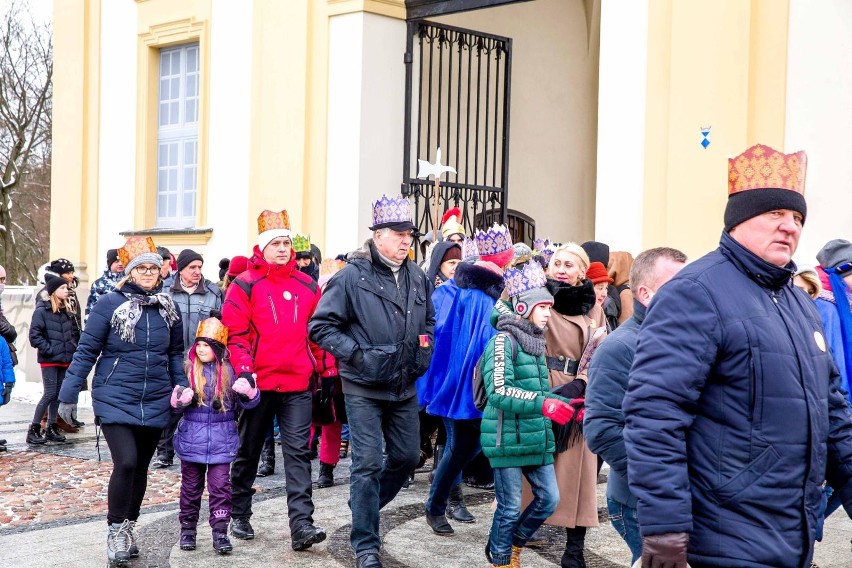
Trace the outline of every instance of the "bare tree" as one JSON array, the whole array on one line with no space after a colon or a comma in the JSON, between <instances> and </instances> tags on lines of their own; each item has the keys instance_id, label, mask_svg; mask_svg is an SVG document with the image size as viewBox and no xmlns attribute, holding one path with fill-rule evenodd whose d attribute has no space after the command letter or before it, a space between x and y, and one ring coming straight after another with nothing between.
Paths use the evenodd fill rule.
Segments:
<instances>
[{"instance_id":1,"label":"bare tree","mask_svg":"<svg viewBox=\"0 0 852 568\"><path fill-rule=\"evenodd\" d=\"M35 284L38 266L46 261L49 249L49 224L52 96L52 30L50 25L39 22L34 18L29 3L24 0L13 0L0 20L0 245L0 262L6 269L10 283Z\"/></svg>"}]
</instances>

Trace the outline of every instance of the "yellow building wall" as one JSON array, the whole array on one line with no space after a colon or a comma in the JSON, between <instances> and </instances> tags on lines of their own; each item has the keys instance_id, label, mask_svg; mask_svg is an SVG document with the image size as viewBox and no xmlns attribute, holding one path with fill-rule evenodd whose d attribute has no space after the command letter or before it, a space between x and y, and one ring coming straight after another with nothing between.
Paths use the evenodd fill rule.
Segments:
<instances>
[{"instance_id":1,"label":"yellow building wall","mask_svg":"<svg viewBox=\"0 0 852 568\"><path fill-rule=\"evenodd\" d=\"M649 15L643 247L675 246L695 258L715 248L723 226L723 214L727 198L727 159L740 153L752 144L759 142L783 149L785 114L788 0L705 0L694 2L656 0L649 3ZM711 127L710 145L706 150L700 145L702 127Z\"/></svg>"}]
</instances>

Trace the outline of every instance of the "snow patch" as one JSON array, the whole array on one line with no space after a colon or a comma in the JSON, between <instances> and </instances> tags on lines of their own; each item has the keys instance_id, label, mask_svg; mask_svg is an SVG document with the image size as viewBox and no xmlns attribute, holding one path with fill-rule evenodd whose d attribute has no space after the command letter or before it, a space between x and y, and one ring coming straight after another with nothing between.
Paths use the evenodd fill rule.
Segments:
<instances>
[{"instance_id":1,"label":"snow patch","mask_svg":"<svg viewBox=\"0 0 852 568\"><path fill-rule=\"evenodd\" d=\"M12 391L12 400L18 402L30 404L37 404L43 394L43 388L40 382L26 381L22 371L16 369L16 384ZM78 408L92 408L91 391L83 391L79 393L78 404Z\"/></svg>"}]
</instances>

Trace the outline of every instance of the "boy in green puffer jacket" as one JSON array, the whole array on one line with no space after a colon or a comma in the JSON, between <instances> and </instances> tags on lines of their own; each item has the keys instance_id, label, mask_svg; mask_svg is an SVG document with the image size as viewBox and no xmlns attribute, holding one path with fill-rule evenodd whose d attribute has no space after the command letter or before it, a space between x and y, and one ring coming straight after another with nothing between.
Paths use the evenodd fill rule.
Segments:
<instances>
[{"instance_id":1,"label":"boy in green puffer jacket","mask_svg":"<svg viewBox=\"0 0 852 568\"><path fill-rule=\"evenodd\" d=\"M553 299L545 287L546 277L538 263L527 263L520 269L508 269L505 274L506 290L510 296L513 312L499 315L496 326L499 332L488 344L483 355L481 371L488 398L481 425L481 445L493 468L497 505L486 550L487 559L496 567L518 565L520 552L530 537L555 510L560 499L553 466L555 442L550 421L563 425L572 418L574 410L567 400L549 392L548 373L544 356L545 342L543 331L549 317ZM522 515L520 510L522 480L524 476L530 484L534 498Z\"/></svg>"}]
</instances>

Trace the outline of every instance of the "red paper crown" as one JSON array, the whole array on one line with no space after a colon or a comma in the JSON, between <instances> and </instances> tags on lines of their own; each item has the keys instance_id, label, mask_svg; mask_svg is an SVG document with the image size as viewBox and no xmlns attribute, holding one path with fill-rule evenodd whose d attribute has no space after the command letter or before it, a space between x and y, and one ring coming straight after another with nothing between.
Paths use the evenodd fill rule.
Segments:
<instances>
[{"instance_id":1,"label":"red paper crown","mask_svg":"<svg viewBox=\"0 0 852 568\"><path fill-rule=\"evenodd\" d=\"M749 190L770 188L791 190L803 195L805 188L805 178L807 163L807 157L804 151L789 154L785 154L763 144L756 144L738 156L728 159L728 187L729 195Z\"/></svg>"}]
</instances>

